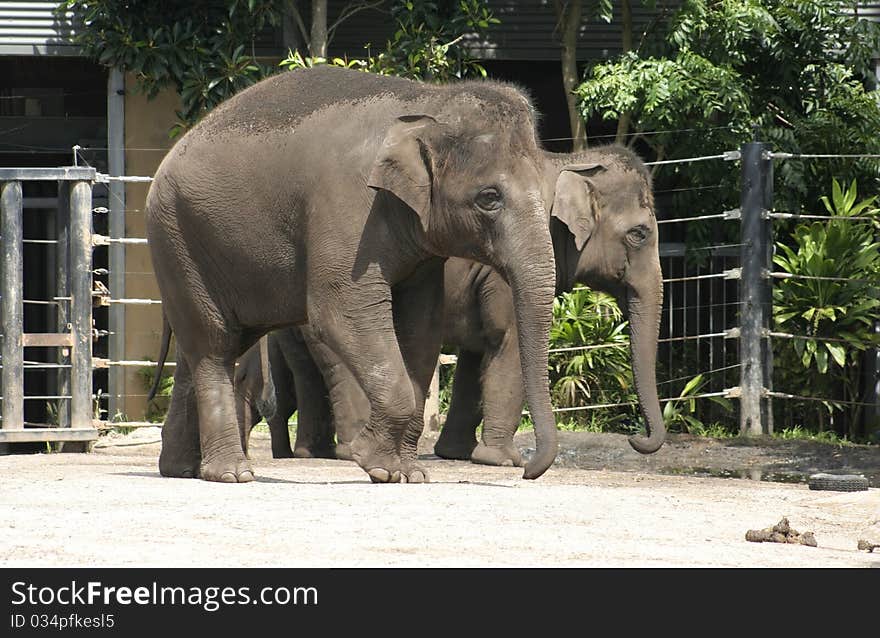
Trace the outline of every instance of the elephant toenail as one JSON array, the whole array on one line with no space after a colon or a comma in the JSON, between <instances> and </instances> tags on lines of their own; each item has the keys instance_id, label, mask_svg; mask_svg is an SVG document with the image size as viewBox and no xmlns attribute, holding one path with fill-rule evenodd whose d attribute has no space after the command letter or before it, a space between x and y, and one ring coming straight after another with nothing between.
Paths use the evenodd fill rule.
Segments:
<instances>
[{"instance_id":1,"label":"elephant toenail","mask_svg":"<svg viewBox=\"0 0 880 638\"><path fill-rule=\"evenodd\" d=\"M255 478L254 474L250 471L245 470L238 477L238 482L243 483L250 482L254 480Z\"/></svg>"},{"instance_id":2,"label":"elephant toenail","mask_svg":"<svg viewBox=\"0 0 880 638\"><path fill-rule=\"evenodd\" d=\"M238 481L234 473L230 472L225 472L219 476L219 482L233 483Z\"/></svg>"},{"instance_id":3,"label":"elephant toenail","mask_svg":"<svg viewBox=\"0 0 880 638\"><path fill-rule=\"evenodd\" d=\"M368 473L373 483L388 483L391 477L390 473L386 470L381 468L374 468L370 470L369 469Z\"/></svg>"}]
</instances>

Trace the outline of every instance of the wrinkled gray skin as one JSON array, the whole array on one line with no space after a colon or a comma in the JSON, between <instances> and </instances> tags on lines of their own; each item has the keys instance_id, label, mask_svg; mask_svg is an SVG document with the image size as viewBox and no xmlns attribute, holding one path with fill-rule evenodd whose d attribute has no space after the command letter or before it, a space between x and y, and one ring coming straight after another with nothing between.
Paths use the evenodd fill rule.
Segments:
<instances>
[{"instance_id":1,"label":"wrinkled gray skin","mask_svg":"<svg viewBox=\"0 0 880 638\"><path fill-rule=\"evenodd\" d=\"M570 291L577 282L613 294L630 321L634 381L649 435L630 439L635 450L649 454L660 448L666 435L656 391L655 365L662 296L662 285L650 174L637 156L622 147L610 146L571 155L546 153L542 194L551 211L550 229L556 257L556 293ZM523 459L512 441L525 403L513 299L510 288L496 270L479 263L462 259L448 259L445 268L445 314L443 344L459 347L451 407L434 452L441 457L495 465L521 465ZM334 416L339 458L351 458L347 445L367 420L370 408L350 376L306 329L305 335L327 383ZM327 420L304 419L300 414L298 436L313 437L312 428L326 428ZM475 430L482 420L482 441L476 441ZM278 385L277 392L288 393L290 386Z\"/></svg>"},{"instance_id":2,"label":"wrinkled gray skin","mask_svg":"<svg viewBox=\"0 0 880 638\"><path fill-rule=\"evenodd\" d=\"M466 82L437 86L332 67L319 67L275 75L243 91L215 109L175 145L157 170L146 203L147 234L167 322L163 349L172 330L177 339L177 367L159 462L161 475L243 483L255 477L243 449L233 390L234 361L268 331L303 324L319 327L318 337L351 372L369 400L370 418L351 443L351 455L375 482L425 481L428 473L417 464L416 445L421 432L424 398L440 348L443 258L456 255L493 265L509 280L515 300L526 391L536 424L537 451L523 476L536 479L551 465L556 453L556 431L550 406L546 362L554 287L553 256L540 190L541 157L535 138L533 111L526 98L513 87L492 82Z\"/></svg>"}]
</instances>

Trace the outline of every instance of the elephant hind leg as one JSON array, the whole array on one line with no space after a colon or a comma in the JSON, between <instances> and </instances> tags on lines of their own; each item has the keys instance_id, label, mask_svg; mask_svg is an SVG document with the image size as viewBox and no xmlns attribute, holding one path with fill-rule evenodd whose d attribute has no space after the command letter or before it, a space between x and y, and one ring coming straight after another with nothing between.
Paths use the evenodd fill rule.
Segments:
<instances>
[{"instance_id":1,"label":"elephant hind leg","mask_svg":"<svg viewBox=\"0 0 880 638\"><path fill-rule=\"evenodd\" d=\"M297 394L297 431L293 454L300 458L336 458L336 449L333 437L333 418L326 386L317 365L305 343L297 338L296 348L292 353L291 367Z\"/></svg>"},{"instance_id":2,"label":"elephant hind leg","mask_svg":"<svg viewBox=\"0 0 880 638\"><path fill-rule=\"evenodd\" d=\"M477 446L476 431L483 417L481 402L480 373L483 353L462 350L459 354L455 370L451 402L446 420L434 448L435 455L445 459L470 460L473 450Z\"/></svg>"},{"instance_id":3,"label":"elephant hind leg","mask_svg":"<svg viewBox=\"0 0 880 638\"><path fill-rule=\"evenodd\" d=\"M178 354L171 400L162 431L162 445L159 460L159 469L162 476L178 478L194 478L198 476L201 459L199 432L199 417L190 369L184 358Z\"/></svg>"},{"instance_id":4,"label":"elephant hind leg","mask_svg":"<svg viewBox=\"0 0 880 638\"><path fill-rule=\"evenodd\" d=\"M196 362L191 363L199 413L200 441L202 456L199 472L200 477L205 480L224 482L248 482L254 479L253 471L243 450L233 390L234 357L204 356Z\"/></svg>"}]
</instances>

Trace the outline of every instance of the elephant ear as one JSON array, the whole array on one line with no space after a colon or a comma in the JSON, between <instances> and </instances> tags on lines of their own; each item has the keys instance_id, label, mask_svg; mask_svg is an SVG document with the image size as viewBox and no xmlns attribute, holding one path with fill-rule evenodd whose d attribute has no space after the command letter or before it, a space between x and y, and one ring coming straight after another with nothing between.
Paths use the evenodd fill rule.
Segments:
<instances>
[{"instance_id":1,"label":"elephant ear","mask_svg":"<svg viewBox=\"0 0 880 638\"><path fill-rule=\"evenodd\" d=\"M371 188L389 191L411 207L420 217L423 228L427 229L428 213L430 209L433 172L431 157L427 140L438 123L433 117L426 115L409 115L399 117L397 122L388 130L377 157L373 165L367 184Z\"/></svg>"},{"instance_id":2,"label":"elephant ear","mask_svg":"<svg viewBox=\"0 0 880 638\"><path fill-rule=\"evenodd\" d=\"M574 237L577 250L581 250L591 235L598 220L598 211L588 177L606 168L600 164L571 164L563 167L557 178L554 197L551 209L551 216L556 217L565 224Z\"/></svg>"}]
</instances>

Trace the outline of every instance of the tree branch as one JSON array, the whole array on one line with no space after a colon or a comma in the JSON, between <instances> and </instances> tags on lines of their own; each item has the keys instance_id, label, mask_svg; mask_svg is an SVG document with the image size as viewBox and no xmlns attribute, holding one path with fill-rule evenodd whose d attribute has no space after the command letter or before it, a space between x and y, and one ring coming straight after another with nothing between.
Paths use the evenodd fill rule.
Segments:
<instances>
[{"instance_id":1,"label":"tree branch","mask_svg":"<svg viewBox=\"0 0 880 638\"><path fill-rule=\"evenodd\" d=\"M338 18L328 27L327 34L328 45L332 39L336 30L340 25L343 22L359 12L370 9L375 9L384 4L385 0L362 0L359 2L352 2L346 5L342 10Z\"/></svg>"},{"instance_id":2,"label":"tree branch","mask_svg":"<svg viewBox=\"0 0 880 638\"><path fill-rule=\"evenodd\" d=\"M565 16L568 5L568 2L563 3L562 0L553 0L553 5L557 20L552 33L555 34L559 31L565 21Z\"/></svg>"},{"instance_id":3,"label":"tree branch","mask_svg":"<svg viewBox=\"0 0 880 638\"><path fill-rule=\"evenodd\" d=\"M301 15L296 5L297 4L296 0L288 0L285 4L287 9L294 19L302 37L305 48L310 50L310 37Z\"/></svg>"},{"instance_id":4,"label":"tree branch","mask_svg":"<svg viewBox=\"0 0 880 638\"><path fill-rule=\"evenodd\" d=\"M783 124L791 129L796 129L795 125L793 124L783 117L783 111L777 106L773 103L769 101L768 106L773 112L774 110L773 116Z\"/></svg>"}]
</instances>

